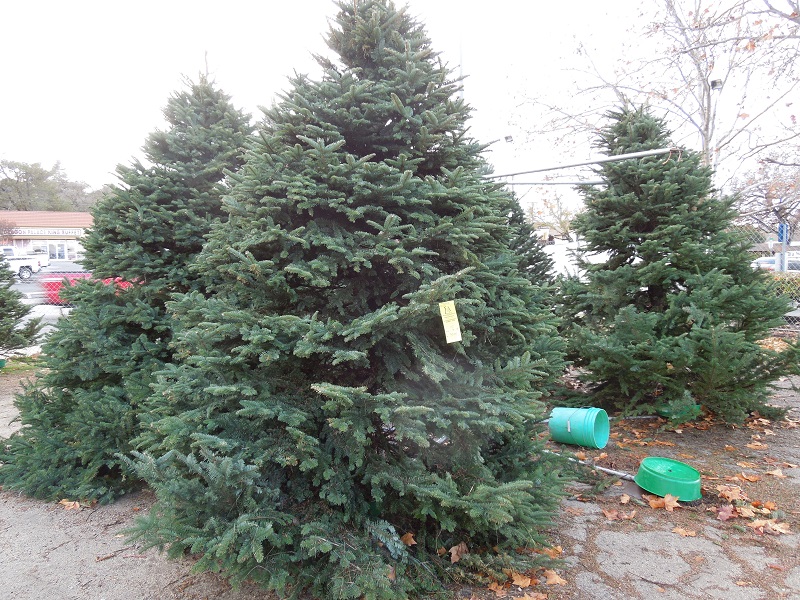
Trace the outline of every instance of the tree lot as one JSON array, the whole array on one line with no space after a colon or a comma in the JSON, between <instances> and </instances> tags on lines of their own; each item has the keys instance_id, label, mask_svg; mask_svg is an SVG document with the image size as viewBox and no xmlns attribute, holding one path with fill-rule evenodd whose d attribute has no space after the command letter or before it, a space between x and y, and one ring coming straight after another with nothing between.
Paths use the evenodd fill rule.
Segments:
<instances>
[{"instance_id":1,"label":"tree lot","mask_svg":"<svg viewBox=\"0 0 800 600\"><path fill-rule=\"evenodd\" d=\"M247 578L282 594L342 597L400 598L440 590L446 580L510 579L548 563L543 549L567 478L561 458L543 451L543 420L564 368L565 338L602 385L597 400L629 407L631 387L653 391L652 379L609 386L628 377L629 363L605 364L650 344L657 354L638 359L638 369L658 366L656 384L671 393L689 381L696 399L705 403L714 389L732 393L726 404L707 405L732 422L761 403L767 384L797 364L795 347L779 356L755 344L782 308L747 264L744 250L722 232L731 207L712 197L709 172L694 153L607 164L608 191L586 196L591 211L577 223L594 250L611 249L612 260L556 298L548 260L534 240L516 198L489 180L483 145L468 136L469 108L459 96L459 82L439 60L421 24L386 0L344 1L327 37L332 56L318 58L325 73L317 82L299 74L251 136L247 119L205 78L169 99L165 113L171 129L150 135L145 146L151 166L119 167L120 184L94 209L95 226L86 242L86 263L100 278L122 277L130 287L83 283L66 292L77 307L44 346L47 369L17 399L24 426L0 451L0 483L45 498L94 498L106 501L144 482L156 492L157 506L138 523L135 535L175 556L192 553L201 568L219 571L236 582ZM604 141L610 154L659 147L668 137L659 120L633 110L606 129ZM462 340L446 340L439 303L455 301ZM720 388L710 374L719 363L744 386ZM554 306L576 303L560 333ZM702 359L681 362L687 339ZM648 327L622 330L628 316ZM687 223L671 221L677 210Z\"/></svg>"}]
</instances>

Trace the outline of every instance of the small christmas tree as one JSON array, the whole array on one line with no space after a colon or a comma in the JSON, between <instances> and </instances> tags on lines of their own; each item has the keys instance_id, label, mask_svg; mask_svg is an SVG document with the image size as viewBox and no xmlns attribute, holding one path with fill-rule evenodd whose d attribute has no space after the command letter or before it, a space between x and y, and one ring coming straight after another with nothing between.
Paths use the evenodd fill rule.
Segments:
<instances>
[{"instance_id":1,"label":"small christmas tree","mask_svg":"<svg viewBox=\"0 0 800 600\"><path fill-rule=\"evenodd\" d=\"M215 226L198 263L206 270L208 289L184 295L169 305L176 319L175 360L161 375L152 400L153 412L164 416L141 435L138 469L156 491L159 503L138 529L153 544L200 555L200 567L221 571L235 580L250 578L280 592L329 597L401 598L437 586L438 577L479 572L505 580L503 569L527 570L542 560L542 555L517 549L541 547L563 487L556 458L541 451L542 394L563 370L562 347L550 309L540 303L528 252L511 249L522 227L511 224L513 203L507 193L484 178L483 146L466 136L467 107L457 95L459 86L435 55L421 26L387 1L344 2L327 41L340 62L319 59L325 74L318 83L299 75L281 102L272 108L226 202L229 218ZM463 340L446 339L439 303L453 301Z\"/></svg>"},{"instance_id":2,"label":"small christmas tree","mask_svg":"<svg viewBox=\"0 0 800 600\"><path fill-rule=\"evenodd\" d=\"M170 98L164 113L170 129L151 134L143 148L150 167L138 163L117 167L121 183L93 209L94 225L84 242L86 252L85 264L93 273L96 283L81 283L62 295L76 306L67 320L63 318L43 349L46 371L16 399L24 427L10 439L10 444L0 455L0 483L41 498L91 498L107 501L138 482L117 454L131 451L131 441L149 415L146 403L155 372L171 361L171 323L164 304L173 292L185 292L199 285L191 267L213 222L221 216L224 171L239 167L250 130L249 117L232 107L228 97L204 78Z\"/></svg>"},{"instance_id":3,"label":"small christmas tree","mask_svg":"<svg viewBox=\"0 0 800 600\"><path fill-rule=\"evenodd\" d=\"M32 308L21 301L22 295L13 288L14 280L14 273L8 268L6 259L0 256L0 359L4 360L21 350L36 344L42 327L40 318L28 318Z\"/></svg>"},{"instance_id":4,"label":"small christmas tree","mask_svg":"<svg viewBox=\"0 0 800 600\"><path fill-rule=\"evenodd\" d=\"M604 188L584 187L585 209L573 223L584 242L579 259L584 275L566 282L564 290L565 313L575 316L570 329L573 351L589 373L598 402L631 412L652 412L658 409L690 419L696 402L731 422L741 422L750 410L764 410L770 383L796 367L797 347L791 346L779 354L759 345L788 309L786 302L775 295L763 273L752 270L746 242L730 230L734 214L730 200L718 198L712 188L711 175L696 152L680 148L668 155L609 162L597 169L605 184ZM598 145L610 156L672 147L664 122L642 110L624 109L611 114L612 123L601 132Z\"/></svg>"}]
</instances>

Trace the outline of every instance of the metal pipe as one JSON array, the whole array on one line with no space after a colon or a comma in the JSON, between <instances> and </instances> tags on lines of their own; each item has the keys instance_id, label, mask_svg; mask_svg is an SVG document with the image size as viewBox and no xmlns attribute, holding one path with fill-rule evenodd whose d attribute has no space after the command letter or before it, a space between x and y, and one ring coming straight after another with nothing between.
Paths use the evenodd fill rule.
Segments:
<instances>
[{"instance_id":1,"label":"metal pipe","mask_svg":"<svg viewBox=\"0 0 800 600\"><path fill-rule=\"evenodd\" d=\"M579 460L575 458L566 457L558 453L547 450L544 450L543 452L561 457L569 461L579 463L592 469L616 476L624 480L635 481L634 476L628 473L614 470L602 467Z\"/></svg>"},{"instance_id":2,"label":"metal pipe","mask_svg":"<svg viewBox=\"0 0 800 600\"><path fill-rule=\"evenodd\" d=\"M531 186L540 185L601 185L608 183L604 181L551 181L529 182L517 182L511 181L506 183L506 185L527 185Z\"/></svg>"},{"instance_id":3,"label":"metal pipe","mask_svg":"<svg viewBox=\"0 0 800 600\"><path fill-rule=\"evenodd\" d=\"M555 170L617 161L658 155L681 151L675 147L667 148L654 150L637 152L601 158L573 164L555 166L524 171L500 175L493 175L486 177L489 179L496 179L515 176L525 174Z\"/></svg>"}]
</instances>

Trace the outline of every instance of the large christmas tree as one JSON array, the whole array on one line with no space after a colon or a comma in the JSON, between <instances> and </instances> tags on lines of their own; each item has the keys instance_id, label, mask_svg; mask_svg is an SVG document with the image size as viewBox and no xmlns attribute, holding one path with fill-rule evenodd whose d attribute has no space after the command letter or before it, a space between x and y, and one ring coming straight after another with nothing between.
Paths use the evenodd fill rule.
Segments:
<instances>
[{"instance_id":1,"label":"large christmas tree","mask_svg":"<svg viewBox=\"0 0 800 600\"><path fill-rule=\"evenodd\" d=\"M111 499L137 482L116 454L130 452L130 440L139 433L154 372L170 361L171 320L164 305L172 293L189 291L199 284L190 269L213 222L220 218L224 171L239 167L251 128L248 116L235 109L226 95L203 77L196 83L189 83L187 90L172 95L164 111L169 128L150 134L143 148L148 167L136 161L131 167L118 166L120 184L93 209L94 225L83 242L86 250L85 266L93 272L96 283L82 283L61 293L76 306L69 317L62 320L43 348L45 372L16 399L24 426L0 454L0 483L42 498Z\"/></svg>"},{"instance_id":2,"label":"large christmas tree","mask_svg":"<svg viewBox=\"0 0 800 600\"><path fill-rule=\"evenodd\" d=\"M234 579L252 578L275 590L329 597L403 597L434 584L445 570L463 573L475 568L504 580L503 568L529 570L542 556L526 550L541 545L562 488L556 458L541 451L542 394L564 367L551 311L540 303L530 250L522 246L509 195L483 177L488 169L479 144L467 136L469 109L458 95L459 84L434 53L422 27L404 11L384 0L344 1L327 40L339 61L318 59L325 72L318 82L298 75L281 101L266 113L266 123L225 201L229 219L215 226L198 263L206 272L207 290L187 294L169 305L177 324L174 341L175 361L161 374L151 406L162 418L141 436L138 469L156 491L158 503L139 531L154 544L200 555L200 567L221 570ZM446 337L439 303L453 301L463 340Z\"/></svg>"},{"instance_id":3,"label":"large christmas tree","mask_svg":"<svg viewBox=\"0 0 800 600\"><path fill-rule=\"evenodd\" d=\"M566 312L574 317L570 328L573 351L588 371L597 402L632 412L661 411L690 418L696 402L732 422L741 422L751 410L764 410L771 382L795 368L798 354L794 346L779 354L759 345L789 308L771 289L765 274L751 269L747 242L731 229L735 214L730 199L720 199L712 188L711 171L701 165L699 153L680 148L669 154L604 163L597 171L606 185L583 189L586 210L575 219L574 229L584 240L579 263L585 274L566 283L564 297ZM642 109L623 109L610 115L611 123L600 133L598 145L609 156L673 147L665 123Z\"/></svg>"}]
</instances>

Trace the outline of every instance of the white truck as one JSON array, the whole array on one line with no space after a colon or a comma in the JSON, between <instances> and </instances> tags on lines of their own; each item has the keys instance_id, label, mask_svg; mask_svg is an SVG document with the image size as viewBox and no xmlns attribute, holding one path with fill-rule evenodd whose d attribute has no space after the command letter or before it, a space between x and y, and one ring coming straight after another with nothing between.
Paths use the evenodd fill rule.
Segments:
<instances>
[{"instance_id":1,"label":"white truck","mask_svg":"<svg viewBox=\"0 0 800 600\"><path fill-rule=\"evenodd\" d=\"M27 256L38 259L40 263L40 267L43 269L50 266L50 258L48 252L44 249L40 248L36 248L27 252Z\"/></svg>"},{"instance_id":2,"label":"white truck","mask_svg":"<svg viewBox=\"0 0 800 600\"><path fill-rule=\"evenodd\" d=\"M33 273L38 273L41 269L41 262L37 256L23 255L15 246L1 246L3 256L2 257L5 261L6 268L19 277L19 279L24 281L30 279Z\"/></svg>"}]
</instances>

